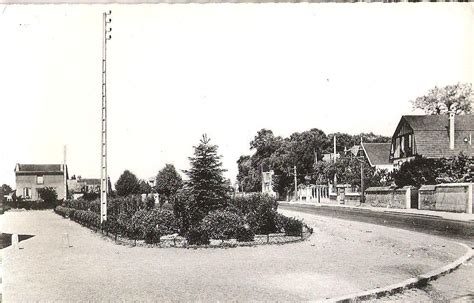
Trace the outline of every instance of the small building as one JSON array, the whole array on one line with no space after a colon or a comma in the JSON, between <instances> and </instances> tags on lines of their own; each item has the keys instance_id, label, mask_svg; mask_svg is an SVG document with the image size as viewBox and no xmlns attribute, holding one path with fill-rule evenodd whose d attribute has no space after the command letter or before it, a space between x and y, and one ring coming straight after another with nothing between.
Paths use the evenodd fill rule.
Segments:
<instances>
[{"instance_id":1,"label":"small building","mask_svg":"<svg viewBox=\"0 0 474 303\"><path fill-rule=\"evenodd\" d=\"M32 200L34 201L39 199L38 189L46 187L51 187L55 189L59 200L65 199L67 196L67 184L68 176L67 165L63 164L16 164L15 168L16 186L16 196L21 197L26 200Z\"/></svg>"},{"instance_id":2,"label":"small building","mask_svg":"<svg viewBox=\"0 0 474 303\"><path fill-rule=\"evenodd\" d=\"M402 117L392 137L390 156L390 161L396 165L398 165L419 155L428 158L446 158L458 155L462 152L468 156L474 156L474 152L472 138L474 134L474 115L455 115L452 113L448 115L406 115Z\"/></svg>"},{"instance_id":3,"label":"small building","mask_svg":"<svg viewBox=\"0 0 474 303\"><path fill-rule=\"evenodd\" d=\"M276 197L277 195L275 191L274 193L273 186L273 179L274 171L273 170L266 172L262 172L262 193L265 193L273 197Z\"/></svg>"},{"instance_id":4,"label":"small building","mask_svg":"<svg viewBox=\"0 0 474 303\"><path fill-rule=\"evenodd\" d=\"M69 180L67 180L68 188L69 191L72 195L73 199L76 199L80 197L85 193L93 193L100 194L100 186L101 180L97 178L83 178L80 176L76 177L74 176Z\"/></svg>"},{"instance_id":5,"label":"small building","mask_svg":"<svg viewBox=\"0 0 474 303\"><path fill-rule=\"evenodd\" d=\"M393 163L390 162L391 143L361 143L361 147L363 152L369 163L369 164L377 170L382 170L393 171L394 167Z\"/></svg>"}]
</instances>

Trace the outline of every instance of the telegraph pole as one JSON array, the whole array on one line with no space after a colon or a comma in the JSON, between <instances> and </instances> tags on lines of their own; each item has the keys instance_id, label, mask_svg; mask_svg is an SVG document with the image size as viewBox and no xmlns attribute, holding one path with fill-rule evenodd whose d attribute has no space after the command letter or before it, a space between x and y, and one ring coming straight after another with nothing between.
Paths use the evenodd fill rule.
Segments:
<instances>
[{"instance_id":1,"label":"telegraph pole","mask_svg":"<svg viewBox=\"0 0 474 303\"><path fill-rule=\"evenodd\" d=\"M107 159L107 100L106 77L106 71L107 45L107 41L111 39L111 35L109 34L113 29L107 25L111 23L111 10L107 13L103 12L103 30L102 53L102 103L101 126L101 192L100 196L101 204L101 215L100 219L102 223L107 220L107 196L108 192Z\"/></svg>"}]
</instances>

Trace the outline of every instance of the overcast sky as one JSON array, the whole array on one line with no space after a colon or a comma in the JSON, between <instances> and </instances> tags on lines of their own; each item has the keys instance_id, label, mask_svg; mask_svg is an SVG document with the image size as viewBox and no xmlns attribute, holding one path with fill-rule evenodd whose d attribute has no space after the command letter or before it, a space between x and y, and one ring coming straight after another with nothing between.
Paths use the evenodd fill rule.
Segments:
<instances>
[{"instance_id":1,"label":"overcast sky","mask_svg":"<svg viewBox=\"0 0 474 303\"><path fill-rule=\"evenodd\" d=\"M410 100L426 93L429 88L460 82L473 82L472 47L474 4L428 4L286 4L88 5L36 5L0 6L0 124L3 139L0 151L0 182L14 186L14 163L63 163L63 145L67 145L67 160L70 174L100 178L100 133L102 12L112 9L112 40L108 43L109 173L114 183L125 168L142 178L152 177L168 162L180 169L188 168L188 158L204 132L219 148L228 177L234 180L237 172L236 161L241 154L250 154L249 143L260 128L270 128L276 135L287 136L294 132L318 128L328 133L337 131L350 133L371 132L391 136L402 114L412 114Z\"/></svg>"}]
</instances>

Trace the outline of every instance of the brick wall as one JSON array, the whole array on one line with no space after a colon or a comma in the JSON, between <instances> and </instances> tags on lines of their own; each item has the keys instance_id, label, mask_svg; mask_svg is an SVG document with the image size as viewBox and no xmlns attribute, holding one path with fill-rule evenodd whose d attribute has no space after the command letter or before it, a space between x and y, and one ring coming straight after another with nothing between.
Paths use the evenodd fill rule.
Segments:
<instances>
[{"instance_id":1,"label":"brick wall","mask_svg":"<svg viewBox=\"0 0 474 303\"><path fill-rule=\"evenodd\" d=\"M472 183L451 183L447 184L443 184L428 186L422 186L419 191L419 209L433 210L455 212L462 212L471 213L473 212L472 205L473 187Z\"/></svg>"}]
</instances>

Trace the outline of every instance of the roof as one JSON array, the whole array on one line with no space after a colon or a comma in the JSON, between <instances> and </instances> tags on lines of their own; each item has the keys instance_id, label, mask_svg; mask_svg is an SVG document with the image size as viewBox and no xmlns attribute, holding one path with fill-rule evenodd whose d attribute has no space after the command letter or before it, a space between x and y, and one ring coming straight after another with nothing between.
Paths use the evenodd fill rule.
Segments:
<instances>
[{"instance_id":1,"label":"roof","mask_svg":"<svg viewBox=\"0 0 474 303\"><path fill-rule=\"evenodd\" d=\"M379 165L391 165L390 160L391 143L362 143L362 146L364 150L369 162L372 166Z\"/></svg>"},{"instance_id":2,"label":"roof","mask_svg":"<svg viewBox=\"0 0 474 303\"><path fill-rule=\"evenodd\" d=\"M449 115L406 115L402 116L409 124L414 131L418 131L422 130L426 131L433 130L446 130L449 125ZM455 115L455 130L474 130L474 115Z\"/></svg>"},{"instance_id":3,"label":"roof","mask_svg":"<svg viewBox=\"0 0 474 303\"><path fill-rule=\"evenodd\" d=\"M15 168L15 172L33 172L37 173L37 172L41 173L42 172L49 173L53 173L57 172L62 174L63 172L63 165L61 164L17 164Z\"/></svg>"},{"instance_id":4,"label":"roof","mask_svg":"<svg viewBox=\"0 0 474 303\"><path fill-rule=\"evenodd\" d=\"M357 156L359 152L360 146L361 145L356 145L352 146L349 150L354 156Z\"/></svg>"},{"instance_id":5,"label":"roof","mask_svg":"<svg viewBox=\"0 0 474 303\"><path fill-rule=\"evenodd\" d=\"M83 178L79 181L82 182L83 182L87 184L88 185L100 185L101 181L100 179L94 178Z\"/></svg>"}]
</instances>

